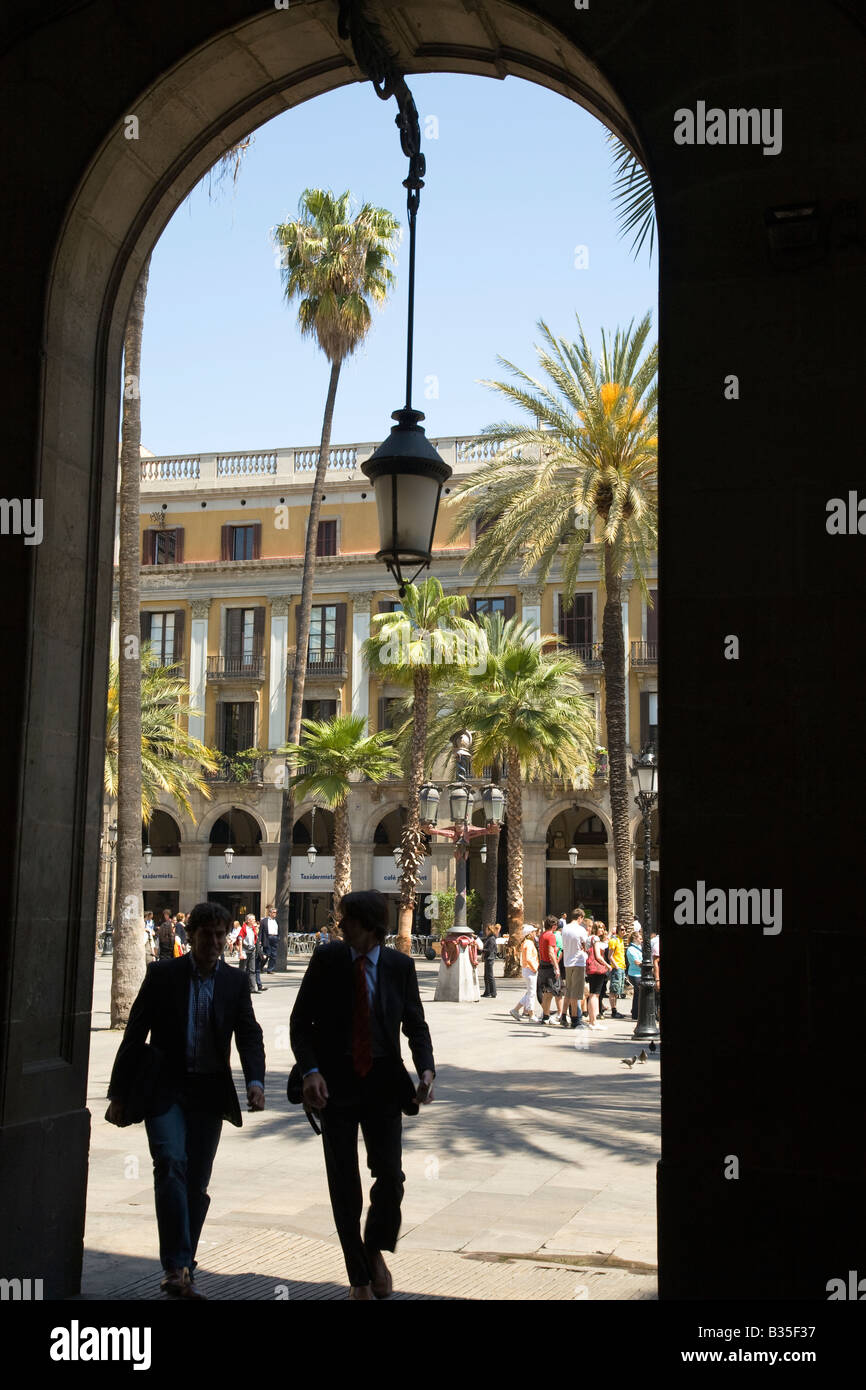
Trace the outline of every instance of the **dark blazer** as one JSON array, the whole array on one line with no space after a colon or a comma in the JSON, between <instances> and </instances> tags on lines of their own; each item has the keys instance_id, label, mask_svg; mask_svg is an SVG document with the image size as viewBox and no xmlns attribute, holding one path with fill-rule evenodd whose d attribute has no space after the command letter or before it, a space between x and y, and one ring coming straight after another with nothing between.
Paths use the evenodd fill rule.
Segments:
<instances>
[{"instance_id":1,"label":"dark blazer","mask_svg":"<svg viewBox=\"0 0 866 1390\"><path fill-rule=\"evenodd\" d=\"M193 963L191 954L173 960L154 963L148 967L143 984L133 1005L123 1039L116 1057L109 1086L109 1098L128 1103L133 1099L132 1090L141 1055L140 1047L150 1033L151 1043L162 1055L162 1064L153 1093L163 1099L182 1085L185 1073L188 1012ZM213 1001L213 1012L217 1044L225 1059L225 1068L222 1080L224 1100L223 1118L238 1126L242 1123L239 1103L229 1063L231 1039L234 1034L247 1086L253 1080L265 1083L265 1060L262 1031L253 1013L248 973L231 969L221 961L216 966Z\"/></svg>"},{"instance_id":2,"label":"dark blazer","mask_svg":"<svg viewBox=\"0 0 866 1390\"><path fill-rule=\"evenodd\" d=\"M350 948L345 942L336 942L316 948L303 978L290 1019L290 1039L300 1075L318 1067L330 1088L347 1070L347 1055L351 1049L354 990L353 965ZM396 1083L406 1104L411 1106L414 1087L401 1061L400 1030L406 1035L418 1075L427 1070L435 1071L432 1045L420 998L414 962L408 956L385 946L380 948L374 1009L395 1064Z\"/></svg>"}]
</instances>

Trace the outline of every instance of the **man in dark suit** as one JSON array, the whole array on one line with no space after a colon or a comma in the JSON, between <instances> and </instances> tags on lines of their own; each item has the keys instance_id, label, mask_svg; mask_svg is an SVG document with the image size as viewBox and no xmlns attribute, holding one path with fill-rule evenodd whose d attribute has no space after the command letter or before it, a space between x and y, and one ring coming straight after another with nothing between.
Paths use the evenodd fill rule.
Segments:
<instances>
[{"instance_id":1,"label":"man in dark suit","mask_svg":"<svg viewBox=\"0 0 866 1390\"><path fill-rule=\"evenodd\" d=\"M253 1014L248 975L228 968L222 960L230 914L218 904L200 903L188 918L189 954L174 960L156 962L150 967L132 1009L112 1073L109 1088L109 1122L123 1125L143 1116L154 1166L155 1203L164 1277L160 1286L170 1296L201 1299L194 1286L195 1253L210 1200L206 1192L224 1118L240 1127L241 1113L229 1063L231 1039L234 1033L243 1068L250 1110L263 1110L265 1065L262 1031ZM149 1032L152 1050L143 1049Z\"/></svg>"},{"instance_id":2,"label":"man in dark suit","mask_svg":"<svg viewBox=\"0 0 866 1390\"><path fill-rule=\"evenodd\" d=\"M412 1114L433 1099L434 1059L413 962L407 956L385 947L387 902L379 892L352 892L343 897L340 909L343 940L316 948L302 982L290 1020L291 1043L303 1081L303 1104L320 1116L328 1182L334 1216L347 1267L351 1299L387 1298L393 1283L381 1252L394 1250L399 1230L404 1177L401 1167L402 1112ZM363 1202L358 1157L358 1125L363 1133L373 1184L363 1240L359 1229ZM408 1040L420 1081L417 1091L400 1057L400 1026Z\"/></svg>"}]
</instances>

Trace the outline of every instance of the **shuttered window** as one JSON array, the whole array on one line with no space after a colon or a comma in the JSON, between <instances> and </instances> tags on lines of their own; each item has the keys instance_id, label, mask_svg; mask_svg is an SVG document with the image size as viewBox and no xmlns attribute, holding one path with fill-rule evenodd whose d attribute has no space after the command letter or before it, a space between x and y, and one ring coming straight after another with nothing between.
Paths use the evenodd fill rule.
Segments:
<instances>
[{"instance_id":1,"label":"shuttered window","mask_svg":"<svg viewBox=\"0 0 866 1390\"><path fill-rule=\"evenodd\" d=\"M656 692L641 692L640 699L640 744L642 750L650 743L654 748L657 742L658 726L658 696Z\"/></svg>"},{"instance_id":2,"label":"shuttered window","mask_svg":"<svg viewBox=\"0 0 866 1390\"><path fill-rule=\"evenodd\" d=\"M334 718L337 712L337 699L323 699L312 698L303 700L302 707L302 718L324 721Z\"/></svg>"},{"instance_id":3,"label":"shuttered window","mask_svg":"<svg viewBox=\"0 0 866 1390\"><path fill-rule=\"evenodd\" d=\"M140 629L141 643L150 643L153 665L167 666L184 659L185 610L172 610L165 612L148 611L140 613Z\"/></svg>"},{"instance_id":4,"label":"shuttered window","mask_svg":"<svg viewBox=\"0 0 866 1390\"><path fill-rule=\"evenodd\" d=\"M143 532L142 551L142 565L153 565L182 563L184 558L184 527L162 529L158 528L148 528Z\"/></svg>"},{"instance_id":5,"label":"shuttered window","mask_svg":"<svg viewBox=\"0 0 866 1390\"><path fill-rule=\"evenodd\" d=\"M229 661L241 667L257 663L261 658L263 650L264 622L265 611L263 607L233 608L227 610L226 619L226 655Z\"/></svg>"},{"instance_id":6,"label":"shuttered window","mask_svg":"<svg viewBox=\"0 0 866 1390\"><path fill-rule=\"evenodd\" d=\"M311 610L310 629L308 647L308 665L320 664L333 661L345 654L346 630L346 615L347 607L345 603L314 605ZM296 632L300 619L300 607L296 611Z\"/></svg>"},{"instance_id":7,"label":"shuttered window","mask_svg":"<svg viewBox=\"0 0 866 1390\"><path fill-rule=\"evenodd\" d=\"M559 634L570 647L589 646L593 640L593 606L591 593L574 593L571 604L566 604L563 596L560 601L559 620Z\"/></svg>"},{"instance_id":8,"label":"shuttered window","mask_svg":"<svg viewBox=\"0 0 866 1390\"><path fill-rule=\"evenodd\" d=\"M401 697L382 696L378 701L378 732L390 731L401 722L398 707Z\"/></svg>"},{"instance_id":9,"label":"shuttered window","mask_svg":"<svg viewBox=\"0 0 866 1390\"><path fill-rule=\"evenodd\" d=\"M471 603L471 612L473 617L477 618L486 614L501 613L505 621L515 616L516 608L516 601L513 595L490 597L472 598Z\"/></svg>"},{"instance_id":10,"label":"shuttered window","mask_svg":"<svg viewBox=\"0 0 866 1390\"><path fill-rule=\"evenodd\" d=\"M657 642L658 638L658 589L649 590L649 596L653 607L647 606L647 642Z\"/></svg>"},{"instance_id":11,"label":"shuttered window","mask_svg":"<svg viewBox=\"0 0 866 1390\"><path fill-rule=\"evenodd\" d=\"M256 707L253 702L226 702L221 705L220 751L230 756L255 746L255 715Z\"/></svg>"},{"instance_id":12,"label":"shuttered window","mask_svg":"<svg viewBox=\"0 0 866 1390\"><path fill-rule=\"evenodd\" d=\"M333 519L318 522L316 545L316 556L335 556L337 552L337 520Z\"/></svg>"},{"instance_id":13,"label":"shuttered window","mask_svg":"<svg viewBox=\"0 0 866 1390\"><path fill-rule=\"evenodd\" d=\"M242 525L234 524L224 524L221 529L221 560L226 561L239 561L261 559L261 522L256 522Z\"/></svg>"}]
</instances>

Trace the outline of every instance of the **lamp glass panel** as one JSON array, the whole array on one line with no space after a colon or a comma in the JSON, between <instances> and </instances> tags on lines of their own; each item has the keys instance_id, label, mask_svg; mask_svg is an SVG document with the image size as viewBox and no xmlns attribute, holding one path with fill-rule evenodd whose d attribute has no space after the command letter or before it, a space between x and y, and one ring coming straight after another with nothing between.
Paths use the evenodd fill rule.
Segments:
<instances>
[{"instance_id":1,"label":"lamp glass panel","mask_svg":"<svg viewBox=\"0 0 866 1390\"><path fill-rule=\"evenodd\" d=\"M434 786L423 786L419 795L419 816L423 823L435 824L437 819L440 797L439 789Z\"/></svg>"},{"instance_id":2,"label":"lamp glass panel","mask_svg":"<svg viewBox=\"0 0 866 1390\"><path fill-rule=\"evenodd\" d=\"M469 788L465 786L455 786L449 789L449 798L451 818L453 822L462 822L466 816L470 800Z\"/></svg>"},{"instance_id":3,"label":"lamp glass panel","mask_svg":"<svg viewBox=\"0 0 866 1390\"><path fill-rule=\"evenodd\" d=\"M428 554L441 485L436 479L414 474L385 474L373 483L377 506L381 550L390 553ZM392 488L396 488L397 512L397 529L395 534L393 525Z\"/></svg>"}]
</instances>

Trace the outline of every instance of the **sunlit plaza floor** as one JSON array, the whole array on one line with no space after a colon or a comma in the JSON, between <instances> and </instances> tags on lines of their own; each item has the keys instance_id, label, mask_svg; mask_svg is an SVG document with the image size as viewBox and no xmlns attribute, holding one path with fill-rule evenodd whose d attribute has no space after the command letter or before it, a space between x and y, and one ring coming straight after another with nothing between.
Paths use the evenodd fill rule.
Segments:
<instances>
[{"instance_id":1,"label":"sunlit plaza floor","mask_svg":"<svg viewBox=\"0 0 866 1390\"><path fill-rule=\"evenodd\" d=\"M509 1015L524 983L497 978L498 998L473 1004L433 1003L438 964L415 961L438 1066L434 1103L403 1123L406 1184L401 1238L392 1260L396 1297L486 1299L656 1297L655 1170L659 1147L659 1051L630 1069L620 1063L637 1052L630 1017L593 1032L517 1022ZM288 1039L288 1017L307 961L300 959L285 973L263 977L268 991L254 996L254 1007L264 1032L267 1061L266 1111L243 1115L243 1129L224 1124L210 1189L212 1202L198 1254L201 1290L215 1299L345 1298L345 1272L328 1199L320 1141L299 1108L288 1105L284 1088L292 1060ZM120 1130L105 1123L107 1081L121 1035L107 1028L111 959L97 959L88 1104L93 1115L83 1289L84 1299L161 1297L150 1157L142 1124ZM242 1094L238 1057L232 1056Z\"/></svg>"}]
</instances>

